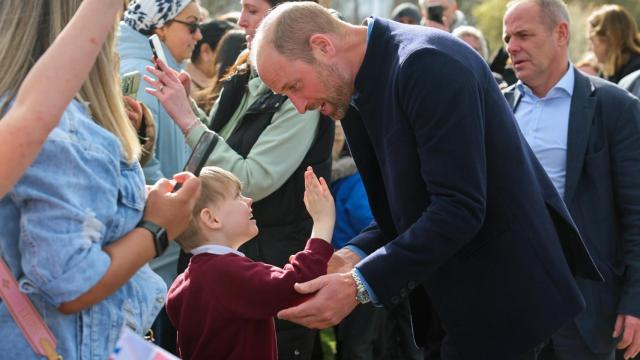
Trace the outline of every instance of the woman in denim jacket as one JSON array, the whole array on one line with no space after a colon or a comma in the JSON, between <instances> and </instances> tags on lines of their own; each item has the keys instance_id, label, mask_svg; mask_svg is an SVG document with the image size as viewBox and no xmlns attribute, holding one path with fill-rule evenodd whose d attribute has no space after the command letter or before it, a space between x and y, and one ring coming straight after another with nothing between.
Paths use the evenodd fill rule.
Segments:
<instances>
[{"instance_id":1,"label":"woman in denim jacket","mask_svg":"<svg viewBox=\"0 0 640 360\"><path fill-rule=\"evenodd\" d=\"M0 125L0 197L4 196L18 180L38 154L47 136L58 123L64 109L77 92L92 66L111 25L111 19L121 5L122 0L87 0L80 6L75 16L75 21L67 26L64 36L59 36L44 55L36 63L25 78L15 96L15 102L10 111L1 118ZM76 56L69 58L63 55L74 51ZM10 50L0 56L12 57ZM86 39L94 39L93 44Z\"/></svg>"},{"instance_id":2,"label":"woman in denim jacket","mask_svg":"<svg viewBox=\"0 0 640 360\"><path fill-rule=\"evenodd\" d=\"M199 187L197 179L183 174L179 180L186 183L175 195L170 193L172 186L168 180L161 180L150 190L146 202L143 175L137 160L140 151L136 135L125 114L116 74L112 31L109 35L85 83L45 142L39 155L7 195L0 199L0 254L56 338L58 352L66 359L106 359L113 348L121 329L126 326L141 334L147 330L165 300L165 284L145 264L157 254L151 231L135 226L142 218L166 228L169 239L173 239L186 227ZM15 14L0 17L0 43L10 50L0 56L0 66L4 71L0 87L0 114L11 107L18 87L32 66L32 59L38 59L80 5L81 0L41 1L1 0L0 14ZM0 304L0 352L5 359L38 359L4 305ZM96 42L95 37L85 41Z\"/></svg>"}]
</instances>

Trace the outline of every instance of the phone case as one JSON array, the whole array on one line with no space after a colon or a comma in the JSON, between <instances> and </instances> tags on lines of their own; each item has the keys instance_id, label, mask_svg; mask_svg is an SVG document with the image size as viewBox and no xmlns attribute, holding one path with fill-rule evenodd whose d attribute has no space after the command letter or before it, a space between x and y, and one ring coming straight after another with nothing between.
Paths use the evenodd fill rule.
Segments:
<instances>
[{"instance_id":1,"label":"phone case","mask_svg":"<svg viewBox=\"0 0 640 360\"><path fill-rule=\"evenodd\" d=\"M149 39L152 50L153 55L161 60L166 64L168 64L167 61L163 48L162 43L160 39L157 34L155 34L151 36L150 35Z\"/></svg>"}]
</instances>

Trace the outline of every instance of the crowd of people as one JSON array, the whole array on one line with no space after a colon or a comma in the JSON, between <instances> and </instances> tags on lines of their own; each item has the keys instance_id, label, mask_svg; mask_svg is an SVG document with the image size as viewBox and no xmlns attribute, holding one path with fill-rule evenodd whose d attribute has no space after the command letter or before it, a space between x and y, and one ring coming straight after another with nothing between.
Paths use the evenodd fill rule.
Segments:
<instances>
[{"instance_id":1,"label":"crowd of people","mask_svg":"<svg viewBox=\"0 0 640 360\"><path fill-rule=\"evenodd\" d=\"M587 19L586 34L570 34L571 19L564 0L513 0L503 14L503 46L493 58L481 30L471 26L455 0L422 0L398 5L388 18L370 17L356 26L316 1L276 0L240 0L240 12L210 15L196 0L86 0L38 1L2 0L0 15L0 62L6 71L0 83L0 225L0 274L5 290L0 290L0 352L14 358L108 359L123 328L129 328L183 359L322 359L318 329L334 328L338 359L480 359L609 360L634 358L640 351L640 32L632 15L620 5L601 5ZM215 139L199 177L182 169L203 136ZM587 36L590 46L583 59L573 64L568 52L571 36ZM46 347L31 326L45 328ZM150 37L157 37L161 48L151 49ZM29 306L37 313L32 317L19 310Z\"/></svg>"}]
</instances>

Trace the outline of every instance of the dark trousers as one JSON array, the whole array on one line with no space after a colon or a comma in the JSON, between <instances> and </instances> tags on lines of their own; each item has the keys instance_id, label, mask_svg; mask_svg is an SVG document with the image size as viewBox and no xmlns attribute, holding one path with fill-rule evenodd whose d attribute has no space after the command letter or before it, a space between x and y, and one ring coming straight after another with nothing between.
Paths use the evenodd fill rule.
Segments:
<instances>
[{"instance_id":1,"label":"dark trousers","mask_svg":"<svg viewBox=\"0 0 640 360\"><path fill-rule=\"evenodd\" d=\"M278 351L278 360L311 360L312 357L317 330L310 329L284 320L276 319L276 332Z\"/></svg>"},{"instance_id":2,"label":"dark trousers","mask_svg":"<svg viewBox=\"0 0 640 360\"><path fill-rule=\"evenodd\" d=\"M460 360L462 359L448 337L445 337L442 343L441 352L441 360ZM542 350L542 345L534 349L521 356L510 359L511 360L538 360L539 355ZM573 359L578 360L579 358Z\"/></svg>"},{"instance_id":3,"label":"dark trousers","mask_svg":"<svg viewBox=\"0 0 640 360\"><path fill-rule=\"evenodd\" d=\"M345 318L336 326L336 346L337 350L336 359L341 360L375 360L380 353L381 337L382 323L384 319L384 308L377 308L370 304L363 305L359 305Z\"/></svg>"},{"instance_id":4,"label":"dark trousers","mask_svg":"<svg viewBox=\"0 0 640 360\"><path fill-rule=\"evenodd\" d=\"M615 360L615 350L602 354L596 354L591 351L585 342L574 322L571 322L562 328L553 336L551 341L555 356L557 360L571 360L575 359L586 360Z\"/></svg>"}]
</instances>

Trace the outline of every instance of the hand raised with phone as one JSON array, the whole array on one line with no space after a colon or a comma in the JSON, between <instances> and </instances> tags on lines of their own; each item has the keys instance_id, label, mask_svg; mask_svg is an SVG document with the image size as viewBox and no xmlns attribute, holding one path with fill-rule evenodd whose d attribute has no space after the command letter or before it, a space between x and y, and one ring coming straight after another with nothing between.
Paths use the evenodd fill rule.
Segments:
<instances>
[{"instance_id":1,"label":"hand raised with phone","mask_svg":"<svg viewBox=\"0 0 640 360\"><path fill-rule=\"evenodd\" d=\"M164 179L159 180L156 184L151 187L148 193L143 219L154 223L166 229L169 240L173 240L185 230L189 223L194 205L200 195L200 180L192 174L187 172L175 174L174 181L183 184L182 188L176 192L173 192L174 186L174 182Z\"/></svg>"},{"instance_id":2,"label":"hand raised with phone","mask_svg":"<svg viewBox=\"0 0 640 360\"><path fill-rule=\"evenodd\" d=\"M190 79L186 72L178 72L170 68L162 60L158 59L154 62L159 69L150 66L145 69L155 77L155 79L145 75L143 79L153 87L144 90L154 96L159 100L169 115L184 133L194 121L197 121L197 117L193 112L187 91L184 84L190 83Z\"/></svg>"}]
</instances>

